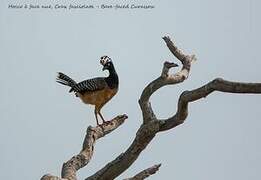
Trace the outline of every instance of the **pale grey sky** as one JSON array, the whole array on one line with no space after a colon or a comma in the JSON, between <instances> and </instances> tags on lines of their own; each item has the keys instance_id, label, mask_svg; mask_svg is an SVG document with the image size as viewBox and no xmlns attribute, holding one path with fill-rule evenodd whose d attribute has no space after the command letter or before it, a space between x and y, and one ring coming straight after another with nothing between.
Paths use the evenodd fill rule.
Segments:
<instances>
[{"instance_id":1,"label":"pale grey sky","mask_svg":"<svg viewBox=\"0 0 261 180\"><path fill-rule=\"evenodd\" d=\"M116 97L102 109L104 116L109 119L116 115L126 113L130 117L122 127L97 142L92 161L78 173L79 180L91 175L122 152L130 145L141 122L141 113L137 102L142 90L147 83L159 76L164 60L173 60L177 62L166 47L161 37L169 34L181 49L188 53L195 53L199 60L193 65L190 78L182 84L162 88L152 97L152 103L158 117L165 118L175 112L178 96L184 90L189 90L200 86L216 77L222 77L229 80L251 82L261 82L260 62L261 2L256 0L187 1L166 0L162 1L116 1L128 3L137 2L152 3L156 8L152 10L77 10L73 11L59 10L16 10L7 8L9 3L29 3L42 2L55 4L56 1L32 0L9 1L3 0L0 4L0 84L0 148L0 179L13 180L19 179L30 180L38 179L45 173L60 175L61 165L80 150L87 126L95 124L93 107L84 105L72 94L68 94L68 89L55 83L56 72L61 71L78 80L107 75L100 70L99 57L105 54L111 56L120 77L120 90ZM261 130L260 113L261 95L237 95L214 93L207 98L191 104L189 117L183 125L167 132L159 134L131 167L119 179L126 178L154 164L162 163L160 170L151 180L168 179L218 180L222 179L253 180L261 178ZM90 1L86 0L70 1L61 0L56 3L83 2L98 5L110 1Z\"/></svg>"}]
</instances>

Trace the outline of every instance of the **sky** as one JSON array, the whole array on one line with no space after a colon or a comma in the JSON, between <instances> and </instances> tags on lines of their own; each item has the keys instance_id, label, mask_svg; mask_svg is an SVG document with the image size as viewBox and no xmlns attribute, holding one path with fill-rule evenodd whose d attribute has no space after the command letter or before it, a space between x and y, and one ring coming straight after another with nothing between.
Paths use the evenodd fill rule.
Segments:
<instances>
[{"instance_id":1,"label":"sky","mask_svg":"<svg viewBox=\"0 0 261 180\"><path fill-rule=\"evenodd\" d=\"M192 67L189 79L181 84L161 88L151 98L153 108L158 118L167 118L176 111L178 97L185 90L191 90L201 86L217 77L232 81L261 82L260 62L261 2L257 0L227 0L211 1L203 0L195 1L183 0L114 1L80 0L75 1L63 0L19 0L1 0L0 5L0 82L1 86L0 93L0 179L13 180L18 179L35 180L47 173L60 175L62 164L80 151L87 127L95 125L94 108L84 104L72 94L67 93L69 89L55 82L56 72L61 71L78 81L99 76L107 76L99 63L99 58L103 55L111 56L120 78L120 88L118 93L102 110L104 116L107 120L125 112L130 117L121 127L105 137L98 140L95 146L95 152L91 162L77 173L80 180L93 174L128 148L142 122L142 118L138 103L139 96L146 85L160 75L164 60L179 62L169 51L161 37L168 34L178 46L188 54L195 54L198 60ZM261 95L240 95L215 92L207 97L190 104L188 117L183 125L163 133L159 133L130 168L116 179L127 178L155 164L162 163L161 170L149 178L152 180L165 179L183 179L206 180L235 179L239 180L252 179L260 179L261 155L261 130L260 113ZM9 9L8 4L58 4L81 3L99 5L104 4L153 4L155 9L87 9L83 10L45 9Z\"/></svg>"}]
</instances>

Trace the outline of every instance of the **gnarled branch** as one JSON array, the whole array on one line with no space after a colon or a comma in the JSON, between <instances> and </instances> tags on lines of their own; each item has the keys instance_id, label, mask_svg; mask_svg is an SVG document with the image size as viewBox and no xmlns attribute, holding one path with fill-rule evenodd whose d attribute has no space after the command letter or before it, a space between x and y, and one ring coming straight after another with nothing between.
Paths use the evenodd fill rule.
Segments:
<instances>
[{"instance_id":1,"label":"gnarled branch","mask_svg":"<svg viewBox=\"0 0 261 180\"><path fill-rule=\"evenodd\" d=\"M188 111L188 103L199 99L206 96L215 90L223 92L238 93L261 93L261 83L239 83L226 81L219 78L202 87L195 90L183 92L179 98L177 114L167 119L162 120L157 118L152 108L149 100L152 94L162 87L175 84L182 82L188 78L192 62L196 60L195 55L186 55L179 49L174 44L169 37L163 37L164 41L166 42L167 46L172 53L182 64L181 70L174 74L169 73L170 69L177 66L177 64L170 62L164 62L161 75L146 86L141 95L139 102L143 117L143 123L138 130L134 140L127 150L94 174L85 180L114 179L117 177L132 165L133 163L152 140L158 132L159 132L171 129L183 123L187 117Z\"/></svg>"},{"instance_id":2,"label":"gnarled branch","mask_svg":"<svg viewBox=\"0 0 261 180\"><path fill-rule=\"evenodd\" d=\"M77 155L72 157L70 160L63 164L62 171L62 178L57 177L49 174L45 175L40 179L43 180L76 180L76 172L81 168L87 165L92 157L95 143L98 139L106 135L114 130L120 126L127 119L127 115L121 115L116 117L110 121L101 125L94 127L89 126L87 130L83 145L81 152Z\"/></svg>"},{"instance_id":3,"label":"gnarled branch","mask_svg":"<svg viewBox=\"0 0 261 180\"><path fill-rule=\"evenodd\" d=\"M160 164L156 164L158 165L155 165L142 171L133 177L131 178L123 179L126 180L142 180L154 174L158 171L160 166L162 165Z\"/></svg>"},{"instance_id":4,"label":"gnarled branch","mask_svg":"<svg viewBox=\"0 0 261 180\"><path fill-rule=\"evenodd\" d=\"M161 76L156 79L147 85L143 91L140 98L139 102L143 115L143 119L144 123L148 123L147 122L155 119L155 116L150 104L149 99L153 93L163 86L180 83L184 81L184 80L188 78L192 62L196 61L196 59L195 55L189 56L190 55L185 55L181 50L177 48L171 40L170 38L165 36L163 39L166 43L168 47L173 54L177 59L181 61L182 65L183 65L180 71L175 74L169 74L169 70L174 67L177 67L178 65L174 63L166 61L163 65Z\"/></svg>"},{"instance_id":5,"label":"gnarled branch","mask_svg":"<svg viewBox=\"0 0 261 180\"><path fill-rule=\"evenodd\" d=\"M139 102L143 115L143 123L137 131L135 139L126 151L118 156L117 158L109 163L100 170L93 175L85 179L87 180L110 179L114 179L130 167L140 154L147 146L155 136L158 131L159 133L161 123L156 117L152 109L149 99L154 92L160 88L167 85L180 83L187 79L190 71L191 63L196 60L195 55L189 56L184 54L181 50L176 47L169 37L163 37L163 39L166 43L171 52L180 60L183 66L180 71L175 74L169 74L169 69L178 66L174 63L168 62L164 62L162 71L161 76L156 79L147 85L143 91L139 100Z\"/></svg>"},{"instance_id":6,"label":"gnarled branch","mask_svg":"<svg viewBox=\"0 0 261 180\"><path fill-rule=\"evenodd\" d=\"M164 86L177 84L182 82L188 78L190 73L191 65L196 59L195 55L186 55L179 49L177 47L169 37L162 37L171 52L182 64L181 70L174 74L170 74L169 70L172 68L177 67L177 64L170 62L164 62L161 75L146 86L143 91L139 100L139 104L143 115L143 122L137 132L134 140L126 151L120 154L117 158L110 162L94 174L85 180L111 180L116 178L132 165L134 161L138 158L141 153L153 139L158 132L169 130L183 123L187 117L188 113L188 106L189 102L195 101L206 96L215 91L230 93L261 93L261 83L245 83L228 81L218 78L197 89L189 91L184 91L179 98L177 112L171 117L167 119L158 119L155 114L151 106L150 99L151 95ZM82 150L79 154L71 158L68 162L64 163L62 171L62 179L48 174L42 177L42 180L76 180L76 171L80 168L84 167L91 159L93 152L93 146L96 140L112 131L122 124L127 117L125 115L112 120L110 124L106 124L94 128L89 127L85 138ZM145 178L157 171L160 165L156 165L141 172L132 178L133 180Z\"/></svg>"},{"instance_id":7,"label":"gnarled branch","mask_svg":"<svg viewBox=\"0 0 261 180\"><path fill-rule=\"evenodd\" d=\"M180 96L178 104L178 108L176 114L168 119L162 120L161 121L160 131L163 131L171 129L183 123L186 118L188 114L188 103L191 102L195 101L199 99L207 97L209 94L215 91L225 92L230 93L243 93L260 94L261 92L261 83L250 83L234 82L223 80L222 78L218 78L197 89L189 91L184 91Z\"/></svg>"}]
</instances>

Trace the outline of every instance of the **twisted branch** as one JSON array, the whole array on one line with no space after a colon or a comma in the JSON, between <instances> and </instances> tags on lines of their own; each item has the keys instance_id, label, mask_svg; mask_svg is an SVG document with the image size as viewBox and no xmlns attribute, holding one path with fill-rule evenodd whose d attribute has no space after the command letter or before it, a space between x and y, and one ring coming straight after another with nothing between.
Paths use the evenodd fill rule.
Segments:
<instances>
[{"instance_id":1,"label":"twisted branch","mask_svg":"<svg viewBox=\"0 0 261 180\"><path fill-rule=\"evenodd\" d=\"M202 98L205 98L210 94L215 91L217 91L229 93L243 93L260 94L261 92L261 83L251 83L233 82L224 80L221 78L217 78L212 81L201 87L190 91L185 91L181 94L179 98L178 107L177 111L175 115L167 119L161 121L160 131L165 131L173 128L183 123L186 118L188 115L188 106L189 102L192 102Z\"/></svg>"},{"instance_id":2,"label":"twisted branch","mask_svg":"<svg viewBox=\"0 0 261 180\"><path fill-rule=\"evenodd\" d=\"M139 102L143 117L143 123L138 130L134 140L127 150L94 174L85 180L95 180L104 179L109 180L114 179L128 169L152 140L158 132L169 130L183 123L187 117L188 113L188 103L199 99L206 96L216 90L221 92L240 93L261 93L261 83L242 83L226 81L218 78L202 87L191 91L184 91L180 96L178 104L178 109L175 115L167 119L162 120L157 118L152 108L149 100L152 94L161 88L167 85L173 85L182 82L188 78L192 62L196 61L195 55L186 55L179 49L174 44L169 37L163 37L164 42L165 40L167 46L172 53L182 64L181 70L174 74L170 74L169 71L172 68L177 67L177 64L170 62L164 62L161 75L146 86L141 95Z\"/></svg>"},{"instance_id":3,"label":"twisted branch","mask_svg":"<svg viewBox=\"0 0 261 180\"><path fill-rule=\"evenodd\" d=\"M160 88L167 85L180 83L187 79L190 71L191 63L196 60L195 55L189 56L184 54L181 50L176 47L169 37L163 37L163 39L166 43L170 50L181 62L183 66L180 71L173 75L169 74L169 69L177 66L177 64L169 62L164 62L161 76L153 81L147 85L143 91L139 100L140 107L143 114L143 123L137 131L135 139L126 151L118 156L117 158L109 163L93 175L85 179L87 180L93 180L104 179L109 180L114 179L124 172L125 170L129 168L151 141L155 137L156 133L160 131L161 122L157 119L152 109L149 99L154 92Z\"/></svg>"},{"instance_id":4,"label":"twisted branch","mask_svg":"<svg viewBox=\"0 0 261 180\"><path fill-rule=\"evenodd\" d=\"M172 129L184 122L188 114L188 104L201 98L206 97L211 93L215 91L230 93L261 93L261 83L245 83L228 81L218 78L199 88L189 91L184 91L179 98L177 112L172 116L166 119L158 119L154 113L149 100L152 94L164 86L180 83L187 79L189 76L191 65L196 59L195 55L185 55L173 42L169 37L162 37L171 52L182 64L181 70L174 74L170 74L169 69L179 66L177 64L170 62L164 62L161 75L146 86L143 91L139 100L139 104L143 115L143 122L137 132L134 140L127 150L119 155L117 158L110 162L94 174L85 180L111 180L116 178L132 165L134 161L138 158L140 154L152 140L158 132L160 132ZM64 163L62 171L62 179L48 174L42 177L42 180L76 180L76 171L80 168L84 167L91 159L93 152L93 146L96 140L112 131L122 124L127 117L122 115L121 117L117 117L111 121L112 124L104 125L95 128L89 127L84 142L82 150L79 154L71 158L68 162ZM128 180L138 180L143 179L156 172L160 165L156 165L141 172Z\"/></svg>"},{"instance_id":5,"label":"twisted branch","mask_svg":"<svg viewBox=\"0 0 261 180\"><path fill-rule=\"evenodd\" d=\"M77 179L76 174L77 170L87 165L92 157L93 155L95 141L102 137L103 137L109 133L116 129L121 125L122 125L127 118L127 115L121 115L116 117L107 123L94 127L89 126L87 129L86 135L84 140L82 149L80 153L78 155L74 156L69 160L65 163L63 164L62 171L62 178L57 177L49 174L45 175L40 179L43 180L75 180Z\"/></svg>"},{"instance_id":6,"label":"twisted branch","mask_svg":"<svg viewBox=\"0 0 261 180\"><path fill-rule=\"evenodd\" d=\"M166 61L163 65L161 76L156 79L147 85L143 91L140 98L139 102L143 115L143 120L145 124L150 121L155 120L155 115L152 109L150 104L149 99L153 93L163 86L176 84L182 82L188 78L192 62L196 61L196 59L195 55L189 56L190 55L185 55L181 50L176 47L169 37L163 37L163 40L166 42L167 46L173 54L182 64L183 65L180 71L175 74L169 74L169 70L174 67L177 67L178 65L172 62L168 62Z\"/></svg>"}]
</instances>

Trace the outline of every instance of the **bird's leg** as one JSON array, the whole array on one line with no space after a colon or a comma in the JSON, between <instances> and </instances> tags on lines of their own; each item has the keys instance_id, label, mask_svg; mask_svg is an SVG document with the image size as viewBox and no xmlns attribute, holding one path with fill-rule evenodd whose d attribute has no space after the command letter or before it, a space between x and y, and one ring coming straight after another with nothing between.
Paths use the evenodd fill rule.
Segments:
<instances>
[{"instance_id":1,"label":"bird's leg","mask_svg":"<svg viewBox=\"0 0 261 180\"><path fill-rule=\"evenodd\" d=\"M95 107L95 111L94 111L97 125L99 126L98 117L97 115L98 113L97 109Z\"/></svg>"},{"instance_id":2,"label":"bird's leg","mask_svg":"<svg viewBox=\"0 0 261 180\"><path fill-rule=\"evenodd\" d=\"M104 123L108 123L108 121L105 121L100 111L98 111L98 113L101 118L103 122Z\"/></svg>"}]
</instances>

